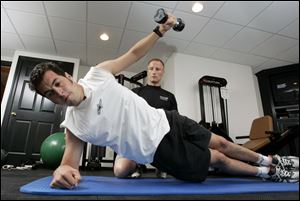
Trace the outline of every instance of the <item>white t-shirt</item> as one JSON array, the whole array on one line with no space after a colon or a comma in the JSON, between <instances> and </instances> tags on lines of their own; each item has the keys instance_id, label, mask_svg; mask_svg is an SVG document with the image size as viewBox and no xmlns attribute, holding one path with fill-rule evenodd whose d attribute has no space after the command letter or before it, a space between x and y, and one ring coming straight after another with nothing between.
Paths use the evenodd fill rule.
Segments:
<instances>
[{"instance_id":1,"label":"white t-shirt","mask_svg":"<svg viewBox=\"0 0 300 201\"><path fill-rule=\"evenodd\" d=\"M65 119L61 124L61 127L67 128L76 136L83 141L100 146L109 146L118 154L142 164L151 163L157 148L164 135L168 133L170 128L165 112L161 109L156 109L148 105L146 101L125 87L119 84L111 73L100 68L92 67L83 79L80 79L78 83L83 86L86 99L77 106L71 106L67 108Z\"/></svg>"}]
</instances>

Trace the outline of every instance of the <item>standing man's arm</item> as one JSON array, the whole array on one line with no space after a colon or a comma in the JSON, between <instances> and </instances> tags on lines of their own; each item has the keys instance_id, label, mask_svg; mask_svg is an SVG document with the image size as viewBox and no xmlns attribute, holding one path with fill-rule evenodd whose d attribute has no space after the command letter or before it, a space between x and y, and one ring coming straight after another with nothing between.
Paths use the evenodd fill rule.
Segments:
<instances>
[{"instance_id":1,"label":"standing man's arm","mask_svg":"<svg viewBox=\"0 0 300 201\"><path fill-rule=\"evenodd\" d=\"M176 99L174 95L172 93L171 100L171 110L175 110L178 111L178 108Z\"/></svg>"}]
</instances>

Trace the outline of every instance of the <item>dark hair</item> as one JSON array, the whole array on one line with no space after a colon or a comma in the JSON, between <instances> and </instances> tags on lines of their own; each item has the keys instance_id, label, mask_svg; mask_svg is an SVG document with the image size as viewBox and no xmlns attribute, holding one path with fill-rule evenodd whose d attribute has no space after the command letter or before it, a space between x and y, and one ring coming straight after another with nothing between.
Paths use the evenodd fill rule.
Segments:
<instances>
[{"instance_id":1,"label":"dark hair","mask_svg":"<svg viewBox=\"0 0 300 201\"><path fill-rule=\"evenodd\" d=\"M40 93L37 89L37 88L41 82L45 73L50 70L54 72L59 75L65 76L65 73L56 63L52 62L44 62L36 65L33 69L30 74L30 79L29 88L34 91L35 91L40 94Z\"/></svg>"},{"instance_id":2,"label":"dark hair","mask_svg":"<svg viewBox=\"0 0 300 201\"><path fill-rule=\"evenodd\" d=\"M154 58L148 61L148 65L153 61L158 61L162 63L163 67L164 67L164 63L161 59L157 58Z\"/></svg>"}]
</instances>

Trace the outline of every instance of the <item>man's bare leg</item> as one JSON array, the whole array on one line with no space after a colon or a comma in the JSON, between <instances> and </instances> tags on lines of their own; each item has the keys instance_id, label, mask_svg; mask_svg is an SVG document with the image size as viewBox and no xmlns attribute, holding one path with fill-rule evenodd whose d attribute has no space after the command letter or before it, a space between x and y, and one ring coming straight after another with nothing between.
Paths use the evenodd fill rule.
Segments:
<instances>
[{"instance_id":1,"label":"man's bare leg","mask_svg":"<svg viewBox=\"0 0 300 201\"><path fill-rule=\"evenodd\" d=\"M121 178L125 178L127 177L135 171L137 166L136 162L120 156L117 156L115 160L114 167L114 173L116 177Z\"/></svg>"},{"instance_id":2,"label":"man's bare leg","mask_svg":"<svg viewBox=\"0 0 300 201\"><path fill-rule=\"evenodd\" d=\"M220 152L232 159L235 159L241 161L251 162L256 163L260 158L260 154L241 146L233 143L227 140L222 137L215 134L212 134L211 139L209 144L209 148ZM271 157L268 157L270 158L266 159L270 161L265 161L266 165L266 166L270 165L272 161Z\"/></svg>"},{"instance_id":3,"label":"man's bare leg","mask_svg":"<svg viewBox=\"0 0 300 201\"><path fill-rule=\"evenodd\" d=\"M218 168L221 172L223 172L234 175L240 175L257 176L259 172L259 171L258 167L253 166L241 161L228 157L222 153L216 150L210 149L211 155L211 161L210 166L214 168ZM267 168L266 171L268 171Z\"/></svg>"}]
</instances>

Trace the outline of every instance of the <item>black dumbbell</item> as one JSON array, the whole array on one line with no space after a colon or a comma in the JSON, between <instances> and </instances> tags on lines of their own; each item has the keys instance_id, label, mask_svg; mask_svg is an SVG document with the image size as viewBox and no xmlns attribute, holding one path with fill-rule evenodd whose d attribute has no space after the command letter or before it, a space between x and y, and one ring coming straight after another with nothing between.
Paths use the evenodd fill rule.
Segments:
<instances>
[{"instance_id":1,"label":"black dumbbell","mask_svg":"<svg viewBox=\"0 0 300 201\"><path fill-rule=\"evenodd\" d=\"M161 9L158 9L154 17L154 21L160 24L161 24L165 23L168 19L168 16L163 8L159 8ZM176 23L173 27L173 30L179 32L183 30L185 26L185 25L182 19L181 18L177 18L177 22Z\"/></svg>"}]
</instances>

